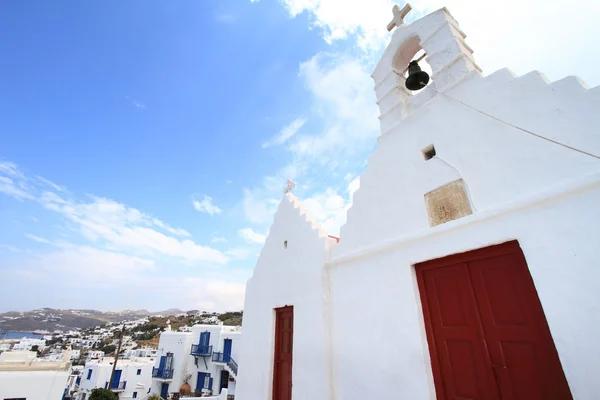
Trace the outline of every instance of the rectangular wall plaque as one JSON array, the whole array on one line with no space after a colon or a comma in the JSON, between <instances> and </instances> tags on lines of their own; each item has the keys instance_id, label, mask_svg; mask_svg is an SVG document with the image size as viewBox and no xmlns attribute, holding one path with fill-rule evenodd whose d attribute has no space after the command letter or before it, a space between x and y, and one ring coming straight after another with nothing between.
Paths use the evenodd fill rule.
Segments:
<instances>
[{"instance_id":1,"label":"rectangular wall plaque","mask_svg":"<svg viewBox=\"0 0 600 400\"><path fill-rule=\"evenodd\" d=\"M454 220L472 214L472 210L470 202L466 192L463 180L459 179L435 189L429 192L424 195L429 222L430 227L436 226L440 224Z\"/></svg>"}]
</instances>

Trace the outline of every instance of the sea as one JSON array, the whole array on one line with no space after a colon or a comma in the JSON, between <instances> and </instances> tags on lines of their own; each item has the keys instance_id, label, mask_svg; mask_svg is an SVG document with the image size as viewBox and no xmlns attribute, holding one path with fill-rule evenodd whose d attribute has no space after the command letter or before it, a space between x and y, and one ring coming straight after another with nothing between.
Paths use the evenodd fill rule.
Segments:
<instances>
[{"instance_id":1,"label":"sea","mask_svg":"<svg viewBox=\"0 0 600 400\"><path fill-rule=\"evenodd\" d=\"M9 332L0 331L0 339L2 339L5 332L6 334L7 335L3 338L6 339L20 339L24 337L31 338L42 339L44 335L34 334L30 332L13 332L7 331Z\"/></svg>"}]
</instances>

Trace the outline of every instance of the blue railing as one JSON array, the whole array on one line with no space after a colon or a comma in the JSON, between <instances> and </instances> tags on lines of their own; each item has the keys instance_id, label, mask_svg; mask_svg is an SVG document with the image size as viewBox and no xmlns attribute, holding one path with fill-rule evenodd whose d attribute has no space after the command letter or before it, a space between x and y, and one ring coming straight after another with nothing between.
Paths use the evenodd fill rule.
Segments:
<instances>
[{"instance_id":1,"label":"blue railing","mask_svg":"<svg viewBox=\"0 0 600 400\"><path fill-rule=\"evenodd\" d=\"M233 358L229 357L230 359L228 363L229 368L234 372L237 377L238 369L238 365L236 361Z\"/></svg>"},{"instance_id":2,"label":"blue railing","mask_svg":"<svg viewBox=\"0 0 600 400\"><path fill-rule=\"evenodd\" d=\"M165 379L172 379L173 377L173 369L161 369L154 367L153 366L152 374L152 378Z\"/></svg>"},{"instance_id":3,"label":"blue railing","mask_svg":"<svg viewBox=\"0 0 600 400\"><path fill-rule=\"evenodd\" d=\"M217 352L213 353L212 361L214 362L223 363L227 363L230 361L231 357L230 355L220 352Z\"/></svg>"},{"instance_id":4,"label":"blue railing","mask_svg":"<svg viewBox=\"0 0 600 400\"><path fill-rule=\"evenodd\" d=\"M113 382L113 384L110 389L115 390L125 390L126 388L126 381L123 381L119 382Z\"/></svg>"},{"instance_id":5,"label":"blue railing","mask_svg":"<svg viewBox=\"0 0 600 400\"><path fill-rule=\"evenodd\" d=\"M190 355L197 356L209 356L212 354L212 350L213 346L211 345L207 345L193 344L191 347Z\"/></svg>"}]
</instances>

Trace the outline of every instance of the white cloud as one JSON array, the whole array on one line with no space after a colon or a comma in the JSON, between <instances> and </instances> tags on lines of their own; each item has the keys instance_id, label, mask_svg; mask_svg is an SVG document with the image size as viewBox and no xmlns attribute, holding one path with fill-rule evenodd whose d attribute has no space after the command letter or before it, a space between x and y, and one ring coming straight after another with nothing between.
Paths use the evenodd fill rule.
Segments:
<instances>
[{"instance_id":1,"label":"white cloud","mask_svg":"<svg viewBox=\"0 0 600 400\"><path fill-rule=\"evenodd\" d=\"M266 239L266 235L255 232L252 228L245 228L238 230L238 235L244 240L248 243L255 244L264 244L264 243Z\"/></svg>"},{"instance_id":2,"label":"white cloud","mask_svg":"<svg viewBox=\"0 0 600 400\"><path fill-rule=\"evenodd\" d=\"M47 244L52 243L47 239L31 234L26 234L25 236L32 240L36 241L37 242Z\"/></svg>"},{"instance_id":3,"label":"white cloud","mask_svg":"<svg viewBox=\"0 0 600 400\"><path fill-rule=\"evenodd\" d=\"M249 258L251 254L251 253L250 249L241 247L239 248L233 248L226 251L226 254L232 258L232 259L239 260L244 260Z\"/></svg>"},{"instance_id":4,"label":"white cloud","mask_svg":"<svg viewBox=\"0 0 600 400\"><path fill-rule=\"evenodd\" d=\"M229 257L216 249L198 244L189 239L181 240L179 236L190 237L189 231L179 228L174 228L162 221L133 208L110 199L89 196L90 200L84 201L72 198L65 190L58 194L39 186L39 178L31 179L26 176L13 163L0 163L0 174L13 176L10 183L5 178L2 182L9 188L0 185L0 191L17 198L19 197L36 201L46 208L62 215L69 223L68 227L73 231L80 232L84 237L98 246L104 246L107 250L125 252L150 257L171 257L188 262L201 262L209 264L226 264ZM48 186L48 182L43 182L43 186Z\"/></svg>"},{"instance_id":5,"label":"white cloud","mask_svg":"<svg viewBox=\"0 0 600 400\"><path fill-rule=\"evenodd\" d=\"M216 236L212 238L211 239L211 243L228 243L228 240L224 237Z\"/></svg>"},{"instance_id":6,"label":"white cloud","mask_svg":"<svg viewBox=\"0 0 600 400\"><path fill-rule=\"evenodd\" d=\"M349 161L348 157L357 156L363 158L373 147L375 138L379 135L378 113L369 72L358 60L324 53L319 53L310 60L300 65L300 75L313 99L312 109L323 120L324 130L318 135L300 135L288 148L294 153L297 163L328 165L332 169Z\"/></svg>"},{"instance_id":7,"label":"white cloud","mask_svg":"<svg viewBox=\"0 0 600 400\"><path fill-rule=\"evenodd\" d=\"M362 49L380 48L383 44L387 35L386 25L392 17L391 10L394 2L390 0L347 1L342 0L281 0L292 18L305 11L309 13L309 20L312 25L322 29L325 41L330 44L336 40L344 39L356 34L358 46Z\"/></svg>"},{"instance_id":8,"label":"white cloud","mask_svg":"<svg viewBox=\"0 0 600 400\"><path fill-rule=\"evenodd\" d=\"M331 234L338 235L341 227L346 221L347 212L352 205L353 197L354 193L360 188L360 181L358 177L350 182L346 188L346 197L344 197L332 188L328 188L324 192L318 193L302 201L304 205L308 210L323 226L326 231Z\"/></svg>"},{"instance_id":9,"label":"white cloud","mask_svg":"<svg viewBox=\"0 0 600 400\"><path fill-rule=\"evenodd\" d=\"M262 148L267 148L267 147L283 145L293 136L300 130L307 120L308 119L301 117L297 118L289 124L282 128L280 132L266 142L262 144Z\"/></svg>"},{"instance_id":10,"label":"white cloud","mask_svg":"<svg viewBox=\"0 0 600 400\"><path fill-rule=\"evenodd\" d=\"M127 100L134 106L141 109L145 109L147 108L145 104L143 104L135 99L134 99L127 96L124 98Z\"/></svg>"},{"instance_id":11,"label":"white cloud","mask_svg":"<svg viewBox=\"0 0 600 400\"><path fill-rule=\"evenodd\" d=\"M65 191L65 188L62 186L58 185L55 183L51 181L40 176L37 176L37 179L41 182L55 190L59 192Z\"/></svg>"},{"instance_id":12,"label":"white cloud","mask_svg":"<svg viewBox=\"0 0 600 400\"><path fill-rule=\"evenodd\" d=\"M244 189L244 194L243 205L245 217L249 222L260 224L271 222L275 211L279 202L277 199L266 197L273 193L269 191L266 194L256 190L252 191L248 189ZM283 188L281 192L283 195Z\"/></svg>"},{"instance_id":13,"label":"white cloud","mask_svg":"<svg viewBox=\"0 0 600 400\"><path fill-rule=\"evenodd\" d=\"M193 200L193 205L196 210L200 212L208 213L210 215L221 214L222 210L211 202L213 201L212 197L205 195L202 201Z\"/></svg>"}]
</instances>

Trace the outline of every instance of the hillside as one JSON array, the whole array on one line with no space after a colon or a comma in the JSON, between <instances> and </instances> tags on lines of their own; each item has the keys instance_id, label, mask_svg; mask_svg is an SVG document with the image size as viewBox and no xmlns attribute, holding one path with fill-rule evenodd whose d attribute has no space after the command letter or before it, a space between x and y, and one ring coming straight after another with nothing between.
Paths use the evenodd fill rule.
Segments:
<instances>
[{"instance_id":1,"label":"hillside","mask_svg":"<svg viewBox=\"0 0 600 400\"><path fill-rule=\"evenodd\" d=\"M108 322L119 322L127 320L135 320L143 317L159 315L164 316L171 316L186 313L178 309L170 309L165 311L155 312L150 312L146 310L126 310L118 312L104 312L96 310L86 310L68 309L66 310L47 308L40 309L22 312L15 312L13 311L0 314L0 331L21 331L44 330L52 331L57 330L84 329L97 326L102 325Z\"/></svg>"}]
</instances>

